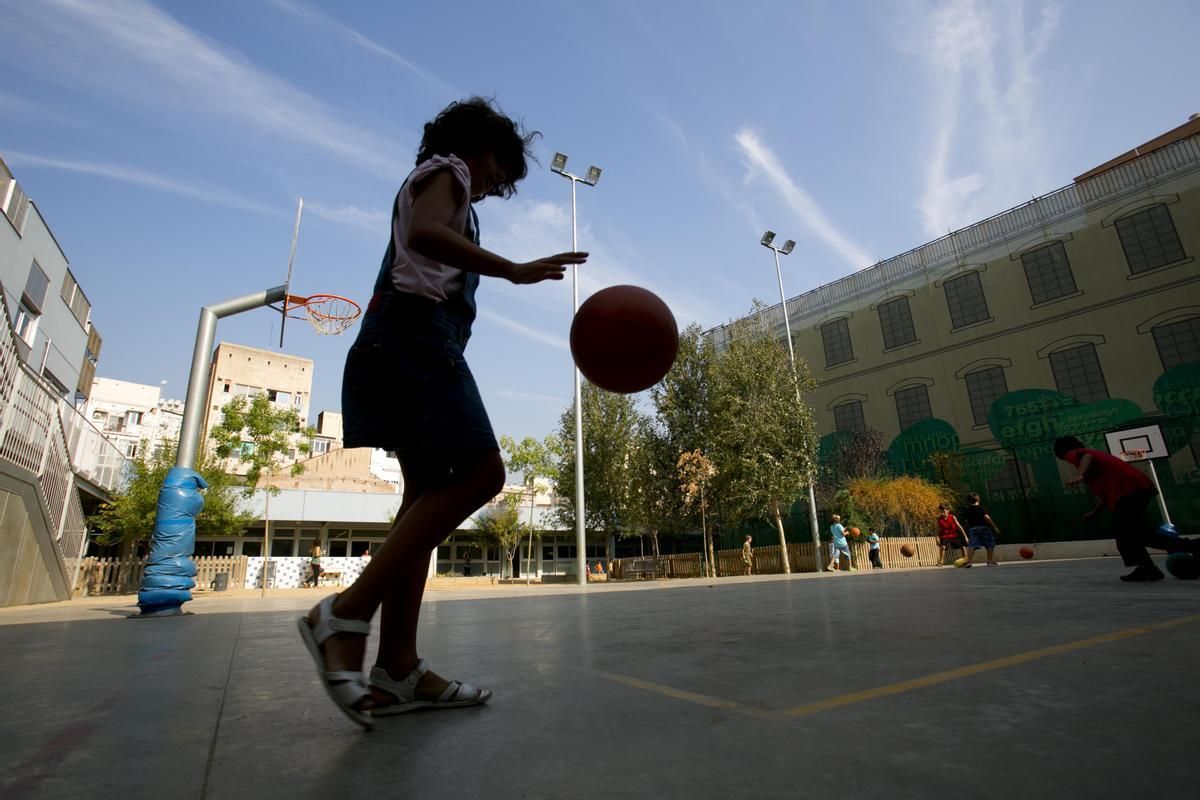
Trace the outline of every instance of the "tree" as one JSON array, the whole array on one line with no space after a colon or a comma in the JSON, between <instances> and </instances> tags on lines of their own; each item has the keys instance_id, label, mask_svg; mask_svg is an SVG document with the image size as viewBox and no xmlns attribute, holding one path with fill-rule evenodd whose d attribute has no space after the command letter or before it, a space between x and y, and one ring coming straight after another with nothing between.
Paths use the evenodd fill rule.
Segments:
<instances>
[{"instance_id":1,"label":"tree","mask_svg":"<svg viewBox=\"0 0 1200 800\"><path fill-rule=\"evenodd\" d=\"M718 483L722 501L730 511L741 516L767 516L773 518L778 531L785 572L790 572L780 506L789 507L815 474L817 446L812 411L801 398L816 387L803 360L798 360L794 371L787 350L766 330L751 320L734 323L728 345L716 360L713 371L713 429L721 431L713 449L713 459L721 471Z\"/></svg>"},{"instance_id":2,"label":"tree","mask_svg":"<svg viewBox=\"0 0 1200 800\"><path fill-rule=\"evenodd\" d=\"M316 430L302 424L297 410L291 406L283 407L275 405L264 392L253 396L249 402L242 396L233 397L222 409L222 421L211 430L210 435L215 444L215 453L218 458L227 459L233 458L247 466L244 494L252 495L264 471L268 477L268 493L277 493L278 489L269 485L270 475L279 468L286 454L293 450L303 454L310 452L310 441ZM291 466L291 475L300 475L304 470L303 463L296 461Z\"/></svg>"},{"instance_id":3,"label":"tree","mask_svg":"<svg viewBox=\"0 0 1200 800\"><path fill-rule=\"evenodd\" d=\"M831 445L822 458L821 481L828 488L834 491L844 487L851 479L880 477L888 470L887 451L883 446L883 434L872 428L837 431L832 437Z\"/></svg>"},{"instance_id":4,"label":"tree","mask_svg":"<svg viewBox=\"0 0 1200 800\"><path fill-rule=\"evenodd\" d=\"M664 437L670 446L676 449L673 460L682 453L709 448L713 437L712 418L713 366L717 357L711 340L704 336L699 326L694 324L689 326L680 334L678 355L672 367L662 381L651 389L651 400Z\"/></svg>"},{"instance_id":5,"label":"tree","mask_svg":"<svg viewBox=\"0 0 1200 800\"><path fill-rule=\"evenodd\" d=\"M687 521L691 514L679 489L677 470L678 460L683 453L699 450L708 452L714 435L712 427L712 370L716 355L714 346L698 325L693 324L682 330L676 360L663 380L649 391L655 414L652 418L643 417L636 432L632 472L634 476L631 494L631 525L651 535L655 556L659 554L659 534L690 532Z\"/></svg>"},{"instance_id":6,"label":"tree","mask_svg":"<svg viewBox=\"0 0 1200 800\"><path fill-rule=\"evenodd\" d=\"M532 563L532 542L535 531L534 508L537 491L537 479L542 478L552 479L557 473L557 464L561 457L562 448L561 441L553 434L548 436L541 442L528 436L518 443L506 435L501 436L500 441L501 449L507 454L506 467L509 472L519 472L523 474L523 482L529 497L529 507L527 565ZM531 574L527 567L526 574L528 584Z\"/></svg>"},{"instance_id":7,"label":"tree","mask_svg":"<svg viewBox=\"0 0 1200 800\"><path fill-rule=\"evenodd\" d=\"M648 417L641 417L636 431L630 467L632 484L629 496L628 523L639 535L646 534L651 536L653 556L660 556L659 534L684 530L685 515L674 469L676 458L673 454L673 448L661 432L661 427Z\"/></svg>"},{"instance_id":8,"label":"tree","mask_svg":"<svg viewBox=\"0 0 1200 800\"><path fill-rule=\"evenodd\" d=\"M582 385L582 411L584 435L584 472L585 528L612 534L622 534L630 531L631 463L634 453L635 435L641 416L636 410L632 397L608 392L586 382ZM555 479L555 491L560 501L556 511L557 522L569 530L575 528L575 444L574 407L572 403L562 414L558 439L562 446L562 453Z\"/></svg>"},{"instance_id":9,"label":"tree","mask_svg":"<svg viewBox=\"0 0 1200 800\"><path fill-rule=\"evenodd\" d=\"M948 487L930 482L918 476L905 475L891 478L863 478L852 480L847 487L855 508L881 527L889 522L894 522L905 536L919 535L922 530L932 531L937 522L939 504L953 502L954 492Z\"/></svg>"},{"instance_id":10,"label":"tree","mask_svg":"<svg viewBox=\"0 0 1200 800\"><path fill-rule=\"evenodd\" d=\"M271 484L271 476L280 466L286 454L293 450L306 455L311 449L310 441L316 430L303 424L295 407L277 407L265 392L254 395L248 404L244 396L235 396L222 408L222 421L209 432L215 444L215 455L222 459L234 458L248 467L242 492L247 498L253 495L265 471L266 475L264 506L264 534L263 553L265 559L261 594L266 595L270 546L270 497L280 491ZM304 473L304 465L295 460L290 469L292 476Z\"/></svg>"},{"instance_id":11,"label":"tree","mask_svg":"<svg viewBox=\"0 0 1200 800\"><path fill-rule=\"evenodd\" d=\"M505 494L499 503L485 507L475 518L476 526L482 536L497 543L504 553L508 564L508 576L513 576L513 557L522 540L525 529L520 520L517 508L521 496L516 494Z\"/></svg>"},{"instance_id":12,"label":"tree","mask_svg":"<svg viewBox=\"0 0 1200 800\"><path fill-rule=\"evenodd\" d=\"M702 529L702 539L710 578L716 576L713 544L708 532L706 520L707 500L704 492L718 472L711 461L698 449L693 451L683 453L679 458L676 469L686 508L698 508L700 514Z\"/></svg>"},{"instance_id":13,"label":"tree","mask_svg":"<svg viewBox=\"0 0 1200 800\"><path fill-rule=\"evenodd\" d=\"M135 543L151 538L156 515L158 496L168 471L176 464L177 442L171 441L151 452L144 441L139 447L140 457L132 462L132 478L124 489L113 492L111 499L100 507L98 513L89 518L89 525L101 533L97 538L98 544ZM195 467L207 483L204 506L196 519L196 533L204 536L240 534L253 520L253 515L239 510L236 480L225 472L206 449L200 449Z\"/></svg>"}]
</instances>

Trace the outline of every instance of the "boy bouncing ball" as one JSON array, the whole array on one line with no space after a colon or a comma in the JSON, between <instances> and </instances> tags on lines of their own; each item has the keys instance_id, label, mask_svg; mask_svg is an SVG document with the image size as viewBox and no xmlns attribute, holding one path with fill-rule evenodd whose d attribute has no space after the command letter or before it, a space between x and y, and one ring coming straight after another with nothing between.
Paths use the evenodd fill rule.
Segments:
<instances>
[{"instance_id":1,"label":"boy bouncing ball","mask_svg":"<svg viewBox=\"0 0 1200 800\"><path fill-rule=\"evenodd\" d=\"M916 553L911 545L905 544L900 549L903 556L907 557L911 557Z\"/></svg>"},{"instance_id":2,"label":"boy bouncing ball","mask_svg":"<svg viewBox=\"0 0 1200 800\"><path fill-rule=\"evenodd\" d=\"M579 308L570 328L570 347L575 362L583 376L598 387L615 393L630 394L648 389L662 379L673 365L678 349L678 332L676 322L669 308L658 296L642 288L629 285L620 285L606 288L592 295Z\"/></svg>"},{"instance_id":3,"label":"boy bouncing ball","mask_svg":"<svg viewBox=\"0 0 1200 800\"><path fill-rule=\"evenodd\" d=\"M1019 551L1019 555L1024 559L1029 559L1033 558L1035 554L1033 548L1027 547L1021 547Z\"/></svg>"},{"instance_id":4,"label":"boy bouncing ball","mask_svg":"<svg viewBox=\"0 0 1200 800\"><path fill-rule=\"evenodd\" d=\"M1166 569L1174 577L1184 580L1194 580L1200 577L1200 559L1190 553L1171 553L1166 560Z\"/></svg>"}]
</instances>

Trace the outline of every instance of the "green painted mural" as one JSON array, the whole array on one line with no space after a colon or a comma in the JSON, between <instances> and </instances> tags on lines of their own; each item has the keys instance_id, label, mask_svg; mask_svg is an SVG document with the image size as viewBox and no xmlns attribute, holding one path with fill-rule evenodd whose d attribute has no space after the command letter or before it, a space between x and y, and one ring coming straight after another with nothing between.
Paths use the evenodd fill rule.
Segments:
<instances>
[{"instance_id":1,"label":"green painted mural","mask_svg":"<svg viewBox=\"0 0 1200 800\"><path fill-rule=\"evenodd\" d=\"M888 461L892 470L946 483L961 491L979 491L1001 528L1026 540L1043 541L1108 536L1107 522L1089 527L1079 518L1091 505L1091 500L1080 488L1067 489L1064 484L1071 471L1053 456L1052 443L1058 436L1073 435L1094 449L1107 450L1105 432L1147 424L1159 424L1172 455L1192 447L1192 464L1174 468L1163 458L1155 464L1173 520L1184 530L1200 533L1200 470L1194 462L1200 453L1200 361L1172 368L1159 376L1153 386L1154 409L1144 410L1128 399L1112 398L1083 405L1066 393L1045 389L1022 389L1005 394L994 402L988 413L989 428L997 444L994 448L963 448L953 424L939 418L923 420L902 431L888 446ZM835 432L822 438L820 456L823 462L836 452L834 445L841 433Z\"/></svg>"}]
</instances>

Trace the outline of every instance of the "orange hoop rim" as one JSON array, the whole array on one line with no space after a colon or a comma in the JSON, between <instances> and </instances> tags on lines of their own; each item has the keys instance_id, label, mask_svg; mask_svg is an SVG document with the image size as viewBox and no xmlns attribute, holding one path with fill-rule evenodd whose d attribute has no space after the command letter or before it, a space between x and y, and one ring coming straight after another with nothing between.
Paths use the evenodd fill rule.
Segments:
<instances>
[{"instance_id":1,"label":"orange hoop rim","mask_svg":"<svg viewBox=\"0 0 1200 800\"><path fill-rule=\"evenodd\" d=\"M293 319L309 320L314 316L328 320L341 320L352 322L358 319L361 314L361 308L358 303L353 300L343 296L325 293L306 296L287 295L285 300L284 314ZM338 301L348 304L349 309L343 313L330 313L313 307L324 302Z\"/></svg>"}]
</instances>

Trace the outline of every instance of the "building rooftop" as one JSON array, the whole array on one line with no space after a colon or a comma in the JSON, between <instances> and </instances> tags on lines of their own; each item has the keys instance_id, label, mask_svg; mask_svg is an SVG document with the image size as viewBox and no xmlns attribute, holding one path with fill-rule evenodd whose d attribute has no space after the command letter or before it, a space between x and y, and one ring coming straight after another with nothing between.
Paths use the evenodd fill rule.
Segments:
<instances>
[{"instance_id":1,"label":"building rooftop","mask_svg":"<svg viewBox=\"0 0 1200 800\"><path fill-rule=\"evenodd\" d=\"M835 281L788 299L788 313L792 322L821 314L845 302L873 294L922 272L963 261L972 254L1076 215L1092 207L1103 205L1167 178L1200 170L1200 117L1084 174L1068 185ZM764 325L783 327L782 304L773 304L755 315ZM728 323L705 331L719 347L726 340Z\"/></svg>"}]
</instances>

